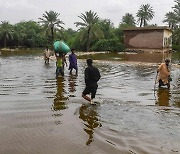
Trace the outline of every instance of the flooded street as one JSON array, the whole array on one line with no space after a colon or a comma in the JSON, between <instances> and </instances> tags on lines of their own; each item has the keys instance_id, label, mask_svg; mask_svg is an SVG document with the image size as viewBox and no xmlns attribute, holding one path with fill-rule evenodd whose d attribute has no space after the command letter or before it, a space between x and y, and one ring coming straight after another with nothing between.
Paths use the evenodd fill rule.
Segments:
<instances>
[{"instance_id":1,"label":"flooded street","mask_svg":"<svg viewBox=\"0 0 180 154\"><path fill-rule=\"evenodd\" d=\"M0 154L11 154L38 153L47 154L51 153L56 154L62 153L63 154L102 154L106 153L119 154L146 154L144 153L155 154L173 154L180 153L180 65L175 65L180 63L179 57L172 57L171 75L172 79L170 90L164 88L158 89L158 85L154 86L155 82L157 68L162 59L162 55L156 53L155 56L149 55L145 58L140 58L140 55L107 54L87 55L79 56L78 61L79 72L78 76L69 74L68 67L65 68L65 78L60 77L56 81L55 76L55 60L51 60L50 63L45 65L42 57L42 53L33 53L3 54L0 57L0 149ZM85 58L90 57L94 59L94 65L99 68L102 77L98 83L97 97L101 102L97 105L89 105L81 96L85 86L84 79L84 70L86 66Z\"/></svg>"}]
</instances>

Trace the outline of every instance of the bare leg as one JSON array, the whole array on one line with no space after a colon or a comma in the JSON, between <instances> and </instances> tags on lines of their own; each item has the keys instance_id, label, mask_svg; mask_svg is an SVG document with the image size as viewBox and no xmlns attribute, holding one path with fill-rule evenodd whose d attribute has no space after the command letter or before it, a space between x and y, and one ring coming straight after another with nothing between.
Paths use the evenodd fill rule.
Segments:
<instances>
[{"instance_id":1,"label":"bare leg","mask_svg":"<svg viewBox=\"0 0 180 154\"><path fill-rule=\"evenodd\" d=\"M86 100L90 102L91 100L91 98L83 94L82 93L82 97Z\"/></svg>"},{"instance_id":2,"label":"bare leg","mask_svg":"<svg viewBox=\"0 0 180 154\"><path fill-rule=\"evenodd\" d=\"M70 69L70 74L72 74L72 69Z\"/></svg>"},{"instance_id":3,"label":"bare leg","mask_svg":"<svg viewBox=\"0 0 180 154\"><path fill-rule=\"evenodd\" d=\"M76 75L78 75L78 69L76 69Z\"/></svg>"}]
</instances>

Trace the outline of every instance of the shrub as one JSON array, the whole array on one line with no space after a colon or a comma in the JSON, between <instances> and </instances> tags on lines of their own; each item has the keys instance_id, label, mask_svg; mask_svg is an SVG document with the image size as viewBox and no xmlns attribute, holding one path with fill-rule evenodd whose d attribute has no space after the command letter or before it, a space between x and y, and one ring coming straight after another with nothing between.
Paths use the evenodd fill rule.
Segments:
<instances>
[{"instance_id":1,"label":"shrub","mask_svg":"<svg viewBox=\"0 0 180 154\"><path fill-rule=\"evenodd\" d=\"M104 39L100 40L94 45L93 46L91 49L91 50L96 51L122 51L124 50L124 46L123 45L120 41L119 39L111 39L105 40L107 39Z\"/></svg>"}]
</instances>

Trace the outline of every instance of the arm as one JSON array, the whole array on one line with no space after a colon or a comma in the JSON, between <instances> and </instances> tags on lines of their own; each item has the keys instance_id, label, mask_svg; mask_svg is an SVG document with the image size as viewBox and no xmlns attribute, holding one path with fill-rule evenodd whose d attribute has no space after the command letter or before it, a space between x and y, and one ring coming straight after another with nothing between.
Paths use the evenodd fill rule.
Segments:
<instances>
[{"instance_id":1,"label":"arm","mask_svg":"<svg viewBox=\"0 0 180 154\"><path fill-rule=\"evenodd\" d=\"M162 66L162 64L158 67L157 72L158 74L160 70L161 70Z\"/></svg>"},{"instance_id":2,"label":"arm","mask_svg":"<svg viewBox=\"0 0 180 154\"><path fill-rule=\"evenodd\" d=\"M63 60L67 67L67 63L65 55L63 55Z\"/></svg>"},{"instance_id":3,"label":"arm","mask_svg":"<svg viewBox=\"0 0 180 154\"><path fill-rule=\"evenodd\" d=\"M87 69L86 68L84 72L85 76L85 83L87 84L89 80L89 74Z\"/></svg>"}]
</instances>

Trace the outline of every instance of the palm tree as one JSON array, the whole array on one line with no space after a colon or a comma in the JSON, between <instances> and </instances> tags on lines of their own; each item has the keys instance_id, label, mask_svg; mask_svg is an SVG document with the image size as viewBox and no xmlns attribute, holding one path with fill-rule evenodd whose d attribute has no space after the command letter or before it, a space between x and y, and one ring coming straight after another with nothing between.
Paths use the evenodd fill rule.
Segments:
<instances>
[{"instance_id":1,"label":"palm tree","mask_svg":"<svg viewBox=\"0 0 180 154\"><path fill-rule=\"evenodd\" d=\"M177 22L180 23L180 0L175 0L175 1L177 4L173 7L174 11L174 12L176 15Z\"/></svg>"},{"instance_id":2,"label":"palm tree","mask_svg":"<svg viewBox=\"0 0 180 154\"><path fill-rule=\"evenodd\" d=\"M174 30L173 35L173 44L176 45L180 46L180 28L178 28Z\"/></svg>"},{"instance_id":3,"label":"palm tree","mask_svg":"<svg viewBox=\"0 0 180 154\"><path fill-rule=\"evenodd\" d=\"M123 15L122 22L124 24L126 24L131 26L135 26L135 20L132 14L128 13L126 13L124 17Z\"/></svg>"},{"instance_id":4,"label":"palm tree","mask_svg":"<svg viewBox=\"0 0 180 154\"><path fill-rule=\"evenodd\" d=\"M76 27L80 26L80 29L78 29L83 31L81 31L80 40L86 40L87 44L86 49L88 52L90 47L91 42L94 37L99 38L103 38L103 34L99 27L98 26L99 17L98 17L97 13L94 12L90 10L89 12L85 12L85 14L81 13L80 17L79 15L78 17L84 22L75 22Z\"/></svg>"},{"instance_id":5,"label":"palm tree","mask_svg":"<svg viewBox=\"0 0 180 154\"><path fill-rule=\"evenodd\" d=\"M163 22L167 22L169 26L169 28L174 29L176 26L177 25L176 16L174 12L168 12L167 14L166 12L165 19L164 18Z\"/></svg>"},{"instance_id":6,"label":"palm tree","mask_svg":"<svg viewBox=\"0 0 180 154\"><path fill-rule=\"evenodd\" d=\"M153 20L154 14L153 8L148 4L144 4L146 5L141 5L140 8L137 13L138 21L140 23L140 27L142 27L142 24L144 27L147 26L147 21L150 21L152 18Z\"/></svg>"},{"instance_id":7,"label":"palm tree","mask_svg":"<svg viewBox=\"0 0 180 154\"><path fill-rule=\"evenodd\" d=\"M0 30L0 37L3 41L4 39L4 45L5 49L7 45L7 41L13 38L13 28L11 24L10 25L8 21L1 21Z\"/></svg>"},{"instance_id":8,"label":"palm tree","mask_svg":"<svg viewBox=\"0 0 180 154\"><path fill-rule=\"evenodd\" d=\"M44 15L43 13L43 18L38 18L40 19L39 23L43 23L42 24L46 30L49 30L50 28L51 37L52 41L54 41L54 37L55 31L59 28L64 28L60 25L64 24L63 21L62 21L59 19L58 18L60 14L56 12L52 11L45 11Z\"/></svg>"}]
</instances>

